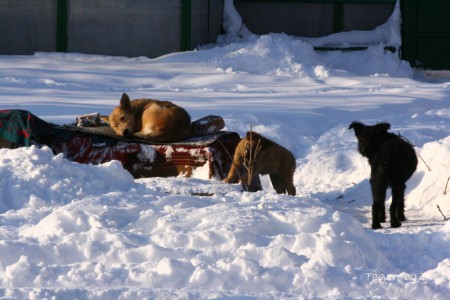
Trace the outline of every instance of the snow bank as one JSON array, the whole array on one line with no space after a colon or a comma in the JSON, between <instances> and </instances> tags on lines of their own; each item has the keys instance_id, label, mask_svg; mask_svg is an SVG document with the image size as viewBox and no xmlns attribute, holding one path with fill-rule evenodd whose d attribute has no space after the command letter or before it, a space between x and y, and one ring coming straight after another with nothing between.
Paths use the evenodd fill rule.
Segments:
<instances>
[{"instance_id":1,"label":"snow bank","mask_svg":"<svg viewBox=\"0 0 450 300\"><path fill-rule=\"evenodd\" d=\"M367 51L329 51L315 52L311 44L300 39L283 34L272 33L260 36L252 35L242 40L238 40L226 45L216 47L214 52L210 52L208 56L202 56L203 58L208 57L206 64L216 66L218 71L229 73L243 72L253 74L300 78L311 78L321 80L329 78L331 74L335 76L348 76L352 74L363 76L413 77L413 70L407 62L400 60L398 53L386 51L383 44L374 44L369 46Z\"/></svg>"},{"instance_id":2,"label":"snow bank","mask_svg":"<svg viewBox=\"0 0 450 300\"><path fill-rule=\"evenodd\" d=\"M320 53L321 58L331 69L340 69L362 76L385 76L394 77L413 78L414 72L408 62L400 60L398 54L385 50L383 44L378 44L380 45L369 46L367 51L359 52L351 51L347 52L339 51L325 51Z\"/></svg>"},{"instance_id":3,"label":"snow bank","mask_svg":"<svg viewBox=\"0 0 450 300\"><path fill-rule=\"evenodd\" d=\"M247 28L243 22L241 17L235 8L232 0L224 0L224 9L222 26L225 32L225 34L218 37L217 44L228 44L238 39L245 38L249 36L253 35Z\"/></svg>"},{"instance_id":4,"label":"snow bank","mask_svg":"<svg viewBox=\"0 0 450 300\"><path fill-rule=\"evenodd\" d=\"M450 204L448 200L450 192L450 184L448 180L450 177L450 136L434 142L425 144L419 153L423 160L419 159L419 166L415 180L410 183L414 189L408 198L407 209L420 210L425 217L436 220L444 218L439 212L438 205L443 212L450 212Z\"/></svg>"},{"instance_id":5,"label":"snow bank","mask_svg":"<svg viewBox=\"0 0 450 300\"><path fill-rule=\"evenodd\" d=\"M369 31L360 31L356 30L344 32L335 33L327 36L310 38L308 37L298 37L302 40L315 47L329 47L334 48L363 47L380 45L383 47L388 46L397 49L401 46L401 34L400 29L401 22L400 1L396 1L393 12L387 22ZM255 38L255 35L249 31L241 17L234 6L233 0L225 0L224 4L223 27L225 34L218 37L218 45L228 44L240 40L245 40L251 38Z\"/></svg>"},{"instance_id":6,"label":"snow bank","mask_svg":"<svg viewBox=\"0 0 450 300\"><path fill-rule=\"evenodd\" d=\"M223 23L225 34L218 38L217 44L235 47L243 43L247 46L231 51L230 56L224 59L216 58L220 69L228 72L237 71L269 75L274 74L281 76L309 77L323 79L329 76L329 69L344 69L353 73L365 76L371 75L401 77L410 77L414 74L409 64L399 59L399 49L401 45L400 23L401 23L400 3L397 1L392 14L388 21L371 31L353 31L336 33L328 36L312 38L302 37L289 37L283 34L269 34L258 36L251 33L247 28L233 4L233 0L226 0L224 4L224 12ZM317 54L313 51L313 47L333 47L337 48L358 47L368 47L368 51L327 51ZM386 51L384 47L394 47L395 53ZM264 60L263 64L258 64L254 61Z\"/></svg>"},{"instance_id":7,"label":"snow bank","mask_svg":"<svg viewBox=\"0 0 450 300\"><path fill-rule=\"evenodd\" d=\"M282 34L271 34L258 37L253 37L251 42L247 39L245 43L237 42L223 47L224 55L215 57L214 60L218 68L228 73L237 72L245 72L251 74L271 75L293 77L308 77L324 79L328 77L328 72L326 68L322 66L319 58L310 45L301 41L290 38L286 35ZM264 61L263 65L255 61Z\"/></svg>"},{"instance_id":8,"label":"snow bank","mask_svg":"<svg viewBox=\"0 0 450 300\"><path fill-rule=\"evenodd\" d=\"M353 47L375 45L390 46L398 49L401 45L401 37L400 26L401 22L400 1L396 1L393 13L386 23L381 25L370 31L357 31L357 30L346 32L341 32L329 35L329 36L313 38L301 38L314 46L327 47Z\"/></svg>"},{"instance_id":9,"label":"snow bank","mask_svg":"<svg viewBox=\"0 0 450 300\"><path fill-rule=\"evenodd\" d=\"M50 204L63 205L92 194L103 194L111 191L122 190L128 190L134 181L131 175L124 170L120 162L114 161L98 166L75 164L64 159L62 154L54 156L50 148L44 146L43 150L33 146L29 148L21 148L14 150L0 149L0 185L1 189L0 200L0 212L27 207L32 207L36 208Z\"/></svg>"},{"instance_id":10,"label":"snow bank","mask_svg":"<svg viewBox=\"0 0 450 300\"><path fill-rule=\"evenodd\" d=\"M1 232L0 284L2 296L15 298L52 296L65 299L79 297L92 299L148 297L184 299L188 297L227 297L233 295L248 295L290 299L292 295L306 295L316 297L358 297L362 294L372 297L382 293L393 293L409 298L419 295L428 297L433 293L443 293L447 287L448 255L444 248L450 236L447 225L431 235L421 231L416 238L393 231L385 235L376 234L348 213L339 212L322 200L308 196L296 197L275 194L270 188L256 193L242 193L238 185L229 185L209 180L180 178L168 179L152 178L135 181L115 162L97 166L82 165L66 161L59 156L53 156L49 150L31 147L14 150L2 150L1 174L9 169L14 171L1 185L15 188L7 194L11 203L1 202L7 212L3 214L3 228ZM416 250L405 260L398 257L413 244ZM344 133L329 132L318 144L331 140L331 136ZM422 205L409 194L410 207ZM333 181L335 186L346 186L342 179ZM313 194L317 192L309 187L302 187ZM350 160L344 160L343 166L351 166ZM429 247L442 250L429 253ZM423 263L412 263L420 257ZM334 152L340 152L338 142ZM427 242L416 245L418 239ZM428 282L436 282L433 289ZM326 173L318 167L317 172Z\"/></svg>"},{"instance_id":11,"label":"snow bank","mask_svg":"<svg viewBox=\"0 0 450 300\"><path fill-rule=\"evenodd\" d=\"M321 136L312 146L308 154L303 158L298 161L299 163L294 180L295 184L303 190L316 195L320 194L322 198L326 198L327 193L333 193L332 197L338 197L343 191L336 190L337 186L346 189L367 178L370 170L367 160L358 153L356 147L354 134L343 125L336 128L331 129Z\"/></svg>"}]
</instances>

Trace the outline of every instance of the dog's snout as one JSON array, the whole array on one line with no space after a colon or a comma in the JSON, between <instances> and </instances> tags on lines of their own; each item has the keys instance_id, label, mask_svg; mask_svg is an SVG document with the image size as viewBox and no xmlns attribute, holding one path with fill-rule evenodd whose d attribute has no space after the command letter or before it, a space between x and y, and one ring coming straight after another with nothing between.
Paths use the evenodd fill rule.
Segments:
<instances>
[{"instance_id":1,"label":"dog's snout","mask_svg":"<svg viewBox=\"0 0 450 300\"><path fill-rule=\"evenodd\" d=\"M131 135L130 130L126 128L122 131L122 135L127 137Z\"/></svg>"}]
</instances>

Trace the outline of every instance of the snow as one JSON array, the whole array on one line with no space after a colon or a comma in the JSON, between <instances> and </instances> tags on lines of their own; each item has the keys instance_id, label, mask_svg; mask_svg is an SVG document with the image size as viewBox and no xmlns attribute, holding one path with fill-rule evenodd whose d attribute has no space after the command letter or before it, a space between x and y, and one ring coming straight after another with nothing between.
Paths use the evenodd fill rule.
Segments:
<instances>
[{"instance_id":1,"label":"snow","mask_svg":"<svg viewBox=\"0 0 450 300\"><path fill-rule=\"evenodd\" d=\"M312 46L304 39L283 34L256 35L234 31L235 37L223 36L222 43L187 52L170 54L156 59L114 57L80 54L40 53L30 56L0 56L0 108L26 109L48 121L61 124L73 122L78 115L96 112L108 114L126 91L132 98L145 97L171 100L187 109L194 120L211 114L223 116L227 130L243 135L250 127L292 151L297 161L295 176L296 196L279 195L274 192L267 177L262 177L263 191L253 193L243 192L238 184L225 184L217 179L207 179L207 166L195 170L192 177L133 179L117 160L100 165L84 165L71 162L47 148L0 149L0 297L8 299L226 299L373 298L446 299L450 291L450 225L437 209L438 204L444 216L450 216L450 186L446 187L450 165L450 78L426 79L377 42L364 52L314 52ZM355 134L346 128L354 119L371 124L381 121L391 122L393 132L399 132L413 143L421 157L416 173L406 184L406 220L401 228L370 229L371 203L368 162L357 151ZM236 14L228 5L231 26L235 26ZM153 157L154 152L149 148L145 156Z\"/></svg>"},{"instance_id":2,"label":"snow","mask_svg":"<svg viewBox=\"0 0 450 300\"><path fill-rule=\"evenodd\" d=\"M378 44L398 48L401 46L401 37L400 26L401 22L400 3L398 0L395 5L393 13L386 23L381 25L370 31L361 31L341 32L322 37L314 38L302 38L314 46L325 47L354 47Z\"/></svg>"}]
</instances>

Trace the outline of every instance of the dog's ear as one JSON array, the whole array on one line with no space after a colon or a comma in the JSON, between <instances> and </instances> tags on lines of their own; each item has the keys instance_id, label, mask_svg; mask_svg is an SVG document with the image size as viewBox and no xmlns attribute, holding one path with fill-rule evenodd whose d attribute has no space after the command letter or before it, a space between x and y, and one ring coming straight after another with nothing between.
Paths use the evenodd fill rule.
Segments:
<instances>
[{"instance_id":1,"label":"dog's ear","mask_svg":"<svg viewBox=\"0 0 450 300\"><path fill-rule=\"evenodd\" d=\"M253 131L248 131L246 137L247 140L253 139L252 140L257 142L263 150L264 149L274 145L274 142L257 133Z\"/></svg>"},{"instance_id":2,"label":"dog's ear","mask_svg":"<svg viewBox=\"0 0 450 300\"><path fill-rule=\"evenodd\" d=\"M119 107L125 110L129 110L131 106L130 101L130 100L129 96L125 93L124 93L121 98Z\"/></svg>"},{"instance_id":3,"label":"dog's ear","mask_svg":"<svg viewBox=\"0 0 450 300\"><path fill-rule=\"evenodd\" d=\"M376 126L377 129L381 131L387 132L390 129L391 125L389 123L385 122L381 123L378 123Z\"/></svg>"},{"instance_id":4,"label":"dog's ear","mask_svg":"<svg viewBox=\"0 0 450 300\"><path fill-rule=\"evenodd\" d=\"M355 135L357 135L367 126L362 123L354 121L355 122L353 122L349 125L348 129L353 129L355 133Z\"/></svg>"}]
</instances>

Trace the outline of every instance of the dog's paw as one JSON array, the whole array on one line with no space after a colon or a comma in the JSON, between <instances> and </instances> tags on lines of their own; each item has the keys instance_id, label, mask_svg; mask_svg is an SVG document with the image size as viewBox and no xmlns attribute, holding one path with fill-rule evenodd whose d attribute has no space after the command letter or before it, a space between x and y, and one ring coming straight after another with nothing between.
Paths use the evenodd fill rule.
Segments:
<instances>
[{"instance_id":1,"label":"dog's paw","mask_svg":"<svg viewBox=\"0 0 450 300\"><path fill-rule=\"evenodd\" d=\"M224 183L229 183L231 184L235 183L239 183L237 182L239 181L234 178L227 177L221 181Z\"/></svg>"},{"instance_id":2,"label":"dog's paw","mask_svg":"<svg viewBox=\"0 0 450 300\"><path fill-rule=\"evenodd\" d=\"M399 228L401 226L401 222L397 221L391 221L391 227L394 228Z\"/></svg>"},{"instance_id":3,"label":"dog's paw","mask_svg":"<svg viewBox=\"0 0 450 300\"><path fill-rule=\"evenodd\" d=\"M382 224L377 223L379 224L372 224L372 227L370 228L375 229L379 229L384 228L380 225Z\"/></svg>"}]
</instances>

